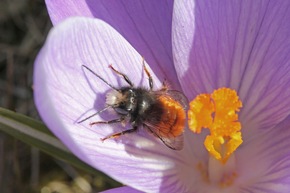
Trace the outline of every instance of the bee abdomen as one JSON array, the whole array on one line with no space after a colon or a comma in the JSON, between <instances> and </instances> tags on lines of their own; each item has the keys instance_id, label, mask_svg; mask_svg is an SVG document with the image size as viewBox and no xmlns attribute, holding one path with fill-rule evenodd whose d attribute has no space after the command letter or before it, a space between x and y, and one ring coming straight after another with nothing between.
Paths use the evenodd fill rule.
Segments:
<instances>
[{"instance_id":1,"label":"bee abdomen","mask_svg":"<svg viewBox=\"0 0 290 193\"><path fill-rule=\"evenodd\" d=\"M176 137L182 134L185 126L186 116L185 110L183 108L181 104L171 98L167 96L160 96L159 99L163 107L163 111L160 117L159 127L161 131L160 130L160 135L163 137L167 137L171 136L172 137Z\"/></svg>"}]
</instances>

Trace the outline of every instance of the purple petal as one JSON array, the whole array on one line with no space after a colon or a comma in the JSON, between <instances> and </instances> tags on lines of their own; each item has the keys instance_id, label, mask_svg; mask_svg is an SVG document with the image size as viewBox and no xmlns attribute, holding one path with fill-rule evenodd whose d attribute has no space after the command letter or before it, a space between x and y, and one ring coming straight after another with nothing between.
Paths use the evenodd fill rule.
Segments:
<instances>
[{"instance_id":1,"label":"purple petal","mask_svg":"<svg viewBox=\"0 0 290 193\"><path fill-rule=\"evenodd\" d=\"M174 6L173 27L173 50L176 68L184 91L187 95L191 99L200 93L210 92L214 89L222 87L229 87L237 90L244 106L240 115L244 128L270 128L274 126L286 117L290 111L290 37L290 1L207 1L199 0L197 1L176 1Z\"/></svg>"},{"instance_id":2,"label":"purple petal","mask_svg":"<svg viewBox=\"0 0 290 193\"><path fill-rule=\"evenodd\" d=\"M142 192L137 190L130 187L123 186L125 187L121 187L112 189L105 191L101 192L104 193L142 193Z\"/></svg>"},{"instance_id":3,"label":"purple petal","mask_svg":"<svg viewBox=\"0 0 290 193\"><path fill-rule=\"evenodd\" d=\"M87 163L110 175L117 180L137 189L148 192L157 191L162 187L166 190L174 189L178 192L182 191L183 185L178 182L181 169L186 171L188 166L185 162L186 151L174 151L168 148L157 139L141 129L138 133L123 136L118 139L109 139L102 143L99 138L124 130L120 124L112 125L101 125L89 127L91 121L116 119L115 114L104 113L80 124L76 122L104 107L105 103L105 95L110 87L85 69L81 67L83 63L114 86L126 85L124 80L108 68L108 64L113 64L115 68L127 74L136 86L141 85L148 88L148 80L142 68L142 58L125 39L107 24L97 19L77 18L71 18L56 26L51 32L35 63L34 80L35 99L38 110L44 122L67 146L77 156ZM155 81L155 88L161 87L161 83L149 66L148 68Z\"/></svg>"},{"instance_id":4,"label":"purple petal","mask_svg":"<svg viewBox=\"0 0 290 193\"><path fill-rule=\"evenodd\" d=\"M51 20L53 24L54 25L55 25L68 18L74 16L81 16L94 18L93 14L88 4L87 1L78 0L80 1L74 0L61 1L55 0L45 0L46 6Z\"/></svg>"},{"instance_id":5,"label":"purple petal","mask_svg":"<svg viewBox=\"0 0 290 193\"><path fill-rule=\"evenodd\" d=\"M290 115L285 120L272 129L268 130L261 130L260 135L255 136L252 138L247 138L245 142L244 141L244 146L239 149L237 156L237 164L239 165L240 171L238 171L240 177L237 183L242 185L243 189L247 192L290 192L290 139L290 132L289 128L290 122Z\"/></svg>"},{"instance_id":6,"label":"purple petal","mask_svg":"<svg viewBox=\"0 0 290 193\"><path fill-rule=\"evenodd\" d=\"M161 78L170 77L170 85L178 90L180 87L173 64L172 53L171 29L173 4L172 0L164 1L100 1L90 0L86 1L82 0L69 0L65 1L47 0L46 3L52 22L56 24L71 16L84 16L98 18L108 23L120 33L145 58L148 63L152 64L154 72Z\"/></svg>"}]
</instances>

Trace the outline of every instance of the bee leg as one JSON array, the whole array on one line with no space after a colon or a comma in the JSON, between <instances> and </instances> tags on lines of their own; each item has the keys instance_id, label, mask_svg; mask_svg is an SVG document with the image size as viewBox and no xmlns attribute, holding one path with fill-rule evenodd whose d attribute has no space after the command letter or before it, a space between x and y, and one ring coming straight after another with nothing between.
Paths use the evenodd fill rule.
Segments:
<instances>
[{"instance_id":1,"label":"bee leg","mask_svg":"<svg viewBox=\"0 0 290 193\"><path fill-rule=\"evenodd\" d=\"M135 126L131 129L127 130L117 133L111 135L104 138L101 138L102 143L103 142L108 139L112 138L116 138L121 136L122 135L132 133L137 131L138 128L139 127Z\"/></svg>"},{"instance_id":2,"label":"bee leg","mask_svg":"<svg viewBox=\"0 0 290 193\"><path fill-rule=\"evenodd\" d=\"M128 76L118 71L111 65L109 65L109 69L110 67L114 72L123 77L126 82L132 87L134 86L130 79L129 80Z\"/></svg>"},{"instance_id":3,"label":"bee leg","mask_svg":"<svg viewBox=\"0 0 290 193\"><path fill-rule=\"evenodd\" d=\"M149 85L151 91L153 88L153 79L150 73L146 67L145 64L144 56L143 58L143 62L142 60L144 70L146 74L147 75L149 80Z\"/></svg>"},{"instance_id":4,"label":"bee leg","mask_svg":"<svg viewBox=\"0 0 290 193\"><path fill-rule=\"evenodd\" d=\"M125 119L125 117L120 117L120 118L112 120L106 121L100 121L92 122L91 121L90 126L98 124L111 124L123 122Z\"/></svg>"}]
</instances>

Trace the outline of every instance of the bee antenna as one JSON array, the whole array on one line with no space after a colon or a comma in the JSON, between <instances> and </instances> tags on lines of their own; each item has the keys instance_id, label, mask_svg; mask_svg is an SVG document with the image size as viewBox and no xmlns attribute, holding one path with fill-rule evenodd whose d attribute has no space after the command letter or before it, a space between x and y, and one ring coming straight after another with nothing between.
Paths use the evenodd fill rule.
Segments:
<instances>
[{"instance_id":1,"label":"bee antenna","mask_svg":"<svg viewBox=\"0 0 290 193\"><path fill-rule=\"evenodd\" d=\"M88 67L86 65L82 65L82 67L83 67L89 71L100 79L110 87L115 90L119 92L121 91L109 83L103 78Z\"/></svg>"},{"instance_id":2,"label":"bee antenna","mask_svg":"<svg viewBox=\"0 0 290 193\"><path fill-rule=\"evenodd\" d=\"M79 124L97 115L108 109L112 107L113 106L106 106L106 107L91 115L77 122Z\"/></svg>"}]
</instances>

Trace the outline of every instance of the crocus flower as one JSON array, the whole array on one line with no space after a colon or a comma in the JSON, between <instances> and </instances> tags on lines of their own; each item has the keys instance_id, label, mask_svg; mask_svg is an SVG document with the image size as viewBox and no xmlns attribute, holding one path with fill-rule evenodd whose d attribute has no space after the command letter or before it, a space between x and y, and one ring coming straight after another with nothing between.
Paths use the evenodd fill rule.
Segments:
<instances>
[{"instance_id":1,"label":"crocus flower","mask_svg":"<svg viewBox=\"0 0 290 193\"><path fill-rule=\"evenodd\" d=\"M167 1L109 2L81 1L47 1L49 12L55 26L50 33L44 46L39 54L35 63L34 79L35 101L41 117L47 125L67 146L72 152L85 162L102 171L130 187L112 190L110 192L142 191L151 192L290 192L290 78L290 10L290 3L285 1L206 1L195 1ZM101 76L114 86L125 86L125 82L108 68L109 63L120 71L125 72L136 86L148 86L147 79L142 70L142 55L147 60L148 68L154 79L154 88L160 88L164 79L169 81L173 89L182 90L190 100L189 127L185 128L185 143L182 151L171 150L143 129L136 133L101 142L100 138L122 130L122 124L89 126L90 121L113 119L114 114L104 113L78 124L79 120L96 112L105 106L105 95L111 89L99 79L80 66L85 65ZM214 135L219 137L218 145L222 146L222 141L237 135L233 134L219 136L219 131L212 129L213 123L207 123L209 130L191 127L199 124L201 120L195 112L202 96L207 96L210 103L218 101L214 93L219 92L221 88L232 89L236 108L229 111L242 128L234 130L238 135L239 145L226 157L218 158L210 152L205 142L208 136ZM214 118L219 112L211 109L211 114ZM196 116L192 125L192 114ZM226 101L223 106L228 109ZM219 154L223 151L215 149ZM67 18L73 16L87 16Z\"/></svg>"}]
</instances>

